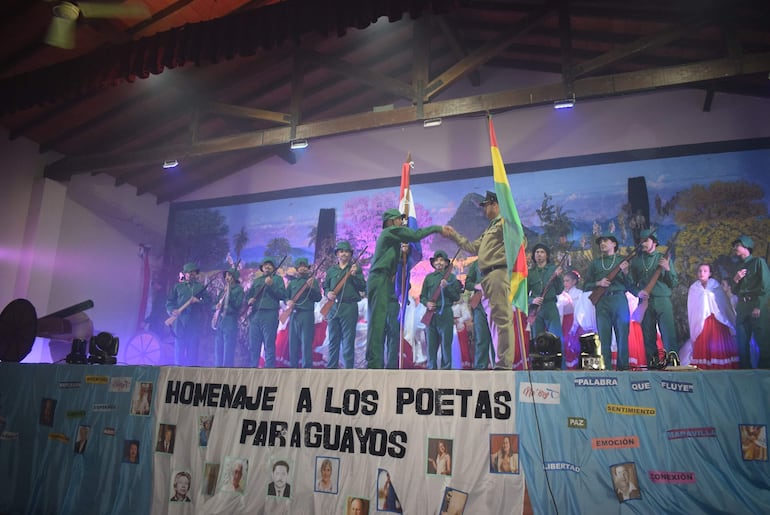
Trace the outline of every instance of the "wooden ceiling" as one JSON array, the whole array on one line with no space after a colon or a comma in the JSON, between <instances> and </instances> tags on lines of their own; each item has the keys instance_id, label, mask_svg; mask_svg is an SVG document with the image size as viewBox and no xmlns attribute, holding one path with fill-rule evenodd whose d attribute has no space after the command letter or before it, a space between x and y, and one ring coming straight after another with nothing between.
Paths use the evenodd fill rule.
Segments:
<instances>
[{"instance_id":1,"label":"wooden ceiling","mask_svg":"<svg viewBox=\"0 0 770 515\"><path fill-rule=\"evenodd\" d=\"M652 0L631 3L611 0L142 0L149 10L144 19L78 19L76 48L69 51L42 43L55 3L42 0L4 0L0 5L2 40L0 47L0 122L13 138L25 137L39 144L41 152L53 151L65 157L46 166L45 176L63 181L82 173L105 173L114 177L116 186L128 184L162 202L172 201L267 158L296 162L288 142L418 121L543 104L574 95L575 99L613 96L661 88L696 87L704 90L703 110L708 110L716 91L770 98L770 10L766 1ZM562 79L548 86L506 89L462 98L436 98L457 81L482 86L489 66L558 73ZM128 56L151 72L126 71L119 56ZM181 165L171 173L163 170L162 163L175 158ZM178 54L181 38L197 52ZM246 25L256 27L252 33L227 29ZM175 61L160 61L174 49ZM139 0L103 0L114 3Z\"/></svg>"}]
</instances>

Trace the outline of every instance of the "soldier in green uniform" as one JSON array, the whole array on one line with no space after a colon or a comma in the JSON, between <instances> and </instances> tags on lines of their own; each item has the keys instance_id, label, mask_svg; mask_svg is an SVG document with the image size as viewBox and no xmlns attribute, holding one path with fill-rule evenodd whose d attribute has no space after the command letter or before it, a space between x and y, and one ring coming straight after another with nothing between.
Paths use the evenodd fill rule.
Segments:
<instances>
[{"instance_id":1,"label":"soldier in green uniform","mask_svg":"<svg viewBox=\"0 0 770 515\"><path fill-rule=\"evenodd\" d=\"M358 303L361 299L360 292L365 291L366 287L364 276L357 263L352 263L353 249L348 241L340 241L335 248L335 253L338 263L327 270L323 284L323 288L326 297L333 305L327 316L328 324L329 359L326 368L339 368L340 347L341 348L344 368L354 368L354 362L356 327L358 320Z\"/></svg>"},{"instance_id":2,"label":"soldier in green uniform","mask_svg":"<svg viewBox=\"0 0 770 515\"><path fill-rule=\"evenodd\" d=\"M188 263L183 266L184 281L176 283L167 296L166 309L168 314L177 317L173 324L173 329L175 336L174 361L175 365L198 366L198 349L202 332L211 312L207 306L210 302L210 296L205 287L198 279L199 267L193 263Z\"/></svg>"},{"instance_id":3,"label":"soldier in green uniform","mask_svg":"<svg viewBox=\"0 0 770 515\"><path fill-rule=\"evenodd\" d=\"M652 367L658 366L657 332L659 329L665 352L679 350L677 339L673 308L671 300L672 291L679 284L672 261L657 250L658 240L654 230L646 229L641 231L638 243L641 247L641 252L631 260L629 269L630 283L629 291L639 298L640 303L647 303L641 325L647 363ZM659 268L661 273L653 284L652 279ZM646 291L651 284L651 290Z\"/></svg>"},{"instance_id":4,"label":"soldier in green uniform","mask_svg":"<svg viewBox=\"0 0 770 515\"><path fill-rule=\"evenodd\" d=\"M382 214L383 230L378 237L367 284L368 311L367 350L367 366L371 369L381 369L384 365L384 353L385 331L389 305L395 297L395 274L401 250L401 242L416 242L432 234L445 232L441 226L431 226L414 230L403 225L404 215L397 209L389 209Z\"/></svg>"},{"instance_id":5,"label":"soldier in green uniform","mask_svg":"<svg viewBox=\"0 0 770 515\"><path fill-rule=\"evenodd\" d=\"M439 344L441 349L440 369L452 369L452 351L454 320L451 306L461 297L462 285L453 273L446 274L450 261L445 251L439 249L429 261L435 270L425 277L421 291L420 300L433 315L427 327L428 358L427 369L438 370L437 355Z\"/></svg>"},{"instance_id":6,"label":"soldier in green uniform","mask_svg":"<svg viewBox=\"0 0 770 515\"><path fill-rule=\"evenodd\" d=\"M322 296L318 281L312 276L309 261L305 258L299 258L294 262L297 270L297 276L288 285L289 300L287 304L287 309L291 310L289 326L289 342L290 366L294 368L300 368L300 354L301 356L301 368L313 368L312 353L312 347L315 330L315 315L314 311L315 303L321 300Z\"/></svg>"},{"instance_id":7,"label":"soldier in green uniform","mask_svg":"<svg viewBox=\"0 0 770 515\"><path fill-rule=\"evenodd\" d=\"M469 307L471 311L473 319L474 363L474 369L481 370L486 370L489 368L490 350L494 353L494 349L492 346L492 338L489 327L487 316L481 301L482 292L480 283L481 279L480 273L478 267L478 260L475 260L470 266L466 274L465 289L470 295L469 300ZM477 296L476 300L473 296Z\"/></svg>"},{"instance_id":8,"label":"soldier in green uniform","mask_svg":"<svg viewBox=\"0 0 770 515\"><path fill-rule=\"evenodd\" d=\"M528 271L529 303L529 320L534 332L531 345L537 336L545 332L550 332L561 340L563 338L560 318L556 303L557 296L563 291L563 282L558 276L563 272L560 268L550 262L550 249L542 243L538 243L533 248L531 254L532 264ZM566 369L567 363L565 357L564 342L562 341L562 369ZM547 284L548 290L543 294Z\"/></svg>"},{"instance_id":9,"label":"soldier in green uniform","mask_svg":"<svg viewBox=\"0 0 770 515\"><path fill-rule=\"evenodd\" d=\"M740 364L740 368L745 369L751 368L750 345L752 335L760 350L758 368L770 369L770 333L768 309L768 301L770 297L770 273L767 262L760 257L753 256L754 241L748 236L743 235L732 242L734 254L741 260L732 279L731 290L738 298L736 309L736 335Z\"/></svg>"},{"instance_id":10,"label":"soldier in green uniform","mask_svg":"<svg viewBox=\"0 0 770 515\"><path fill-rule=\"evenodd\" d=\"M623 261L623 257L617 254L618 241L614 235L606 234L598 237L596 241L601 253L600 257L592 261L586 274L584 286L585 290L593 290L597 287L607 288L604 294L596 304L596 314L598 334L600 340L605 369L612 369L612 334L614 330L617 344L617 366L619 370L627 369L629 364L628 339L630 318L628 302L625 293L628 288L628 261ZM619 264L620 271L611 281L606 277Z\"/></svg>"},{"instance_id":11,"label":"soldier in green uniform","mask_svg":"<svg viewBox=\"0 0 770 515\"><path fill-rule=\"evenodd\" d=\"M244 298L244 291L239 281L240 275L238 269L231 269L224 272L226 286L221 293L216 305L216 310L212 324L212 328L216 330L214 351L215 357L215 367L233 367L235 350L238 337L238 321Z\"/></svg>"},{"instance_id":12,"label":"soldier in green uniform","mask_svg":"<svg viewBox=\"0 0 770 515\"><path fill-rule=\"evenodd\" d=\"M276 267L274 258L266 256L260 266L263 275L255 279L246 294L246 298L249 309L249 337L250 367L257 367L263 344L265 355L265 368L275 368L276 364L275 345L278 326L278 314L281 300L286 300L288 294L282 277L275 275Z\"/></svg>"}]
</instances>

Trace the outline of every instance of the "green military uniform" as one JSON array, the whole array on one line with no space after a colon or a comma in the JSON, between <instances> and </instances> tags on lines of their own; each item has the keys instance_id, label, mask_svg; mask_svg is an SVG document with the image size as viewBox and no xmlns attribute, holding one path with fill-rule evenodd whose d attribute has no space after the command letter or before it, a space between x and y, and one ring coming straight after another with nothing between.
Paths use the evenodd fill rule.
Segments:
<instances>
[{"instance_id":1,"label":"green military uniform","mask_svg":"<svg viewBox=\"0 0 770 515\"><path fill-rule=\"evenodd\" d=\"M211 298L204 285L191 277L191 280L178 283L171 289L167 298L166 309L169 315L174 311L184 306L195 295L201 302L190 303L179 315L173 325L173 329L175 336L174 361L176 365L198 366L198 350L201 336L204 329L204 324L208 322L210 312L208 308ZM184 273L198 272L198 267L193 263L186 263L183 268Z\"/></svg>"},{"instance_id":2,"label":"green military uniform","mask_svg":"<svg viewBox=\"0 0 770 515\"><path fill-rule=\"evenodd\" d=\"M289 283L288 288L289 299L293 300L294 304L289 323L289 342L290 366L294 368L300 368L300 354L301 356L301 368L313 368L312 353L312 347L315 331L315 316L314 311L315 303L321 300L322 296L318 281L313 278L311 285L300 292L310 279L310 275L299 275ZM295 262L295 267L310 266L306 258L298 258Z\"/></svg>"},{"instance_id":3,"label":"green military uniform","mask_svg":"<svg viewBox=\"0 0 770 515\"><path fill-rule=\"evenodd\" d=\"M494 354L494 348L491 347L492 339L486 313L481 301L475 307L471 307L473 322L474 356L474 368L478 370L485 370L489 368L490 348ZM481 278L478 266L478 260L475 260L470 266L466 274L465 286L465 290L472 295L476 290L476 285L480 283Z\"/></svg>"},{"instance_id":4,"label":"green military uniform","mask_svg":"<svg viewBox=\"0 0 770 515\"><path fill-rule=\"evenodd\" d=\"M534 337L546 332L550 332L559 338L562 343L562 369L567 369L562 331L561 321L556 303L557 297L563 290L563 282L556 275L557 266L549 262L550 256L550 251L544 244L536 244L532 251L532 259L533 265L528 269L529 305L530 314L537 308L537 312L534 322ZM536 266L534 258L534 254L537 249L542 249L546 252L547 258L546 264L542 267ZM534 298L541 296L547 284L548 288L544 295L542 304L538 307L533 305ZM535 343L533 338L531 344Z\"/></svg>"},{"instance_id":5,"label":"green military uniform","mask_svg":"<svg viewBox=\"0 0 770 515\"><path fill-rule=\"evenodd\" d=\"M770 369L770 319L768 301L770 297L770 272L768 265L764 259L750 254L737 265L736 272L745 269L747 274L737 282L731 279L731 291L739 298L736 307L736 336L739 354L740 368L745 369L751 368L750 345L752 335L760 350L758 368ZM754 242L749 236L740 236L732 245L739 243L747 249L753 252ZM759 309L759 317L753 317L754 309Z\"/></svg>"},{"instance_id":6,"label":"green military uniform","mask_svg":"<svg viewBox=\"0 0 770 515\"><path fill-rule=\"evenodd\" d=\"M221 305L219 320L215 320L216 328L214 352L215 358L215 367L233 367L235 350L238 337L238 322L245 295L243 288L239 282L240 275L237 269L231 269L227 271L233 278L233 283L227 288L223 289L217 301L217 306Z\"/></svg>"},{"instance_id":7,"label":"green military uniform","mask_svg":"<svg viewBox=\"0 0 770 515\"><path fill-rule=\"evenodd\" d=\"M435 310L430 322L427 326L428 359L427 368L433 370L438 369L437 354L440 343L442 357L441 358L440 369L452 369L452 351L454 320L451 306L461 297L462 285L452 272L447 275L445 270L436 270L425 277L422 288L420 298L421 303L427 306L428 302L435 302ZM438 250L430 260L431 264L435 268L434 261L439 258L445 259L448 267L452 267L447 254L442 250ZM441 283L446 276L446 287L442 288Z\"/></svg>"},{"instance_id":8,"label":"green military uniform","mask_svg":"<svg viewBox=\"0 0 770 515\"><path fill-rule=\"evenodd\" d=\"M255 278L246 294L246 301L254 300L249 309L249 339L250 367L258 367L259 359L264 344L265 360L265 368L275 368L276 364L275 346L277 331L279 323L278 316L281 301L287 299L288 295L283 278L275 274L265 275ZM260 266L262 271L265 264L270 263L275 267L275 259L266 257ZM268 285L265 281L268 277L272 278L272 284Z\"/></svg>"},{"instance_id":9,"label":"green military uniform","mask_svg":"<svg viewBox=\"0 0 770 515\"><path fill-rule=\"evenodd\" d=\"M400 243L416 242L432 234L441 233L441 226L431 226L415 230L399 225L391 225L384 228L378 237L367 284L368 311L367 350L367 367L373 369L382 369L384 364L384 348L386 324L390 304L395 300L395 286L394 282L396 270L400 255ZM384 212L382 216L383 222L390 220L401 219L402 215L397 209L391 209Z\"/></svg>"},{"instance_id":10,"label":"green military uniform","mask_svg":"<svg viewBox=\"0 0 770 515\"><path fill-rule=\"evenodd\" d=\"M328 313L328 334L329 356L327 368L339 368L339 362L340 346L342 349L343 364L345 368L354 368L356 326L358 321L358 303L361 299L360 293L366 289L366 282L359 266L356 272L348 276L342 287L336 294L334 305ZM326 295L335 290L353 265L349 263L343 268L335 264L327 270L323 285L323 289ZM341 241L336 245L335 254L342 250L352 252L352 248L349 242Z\"/></svg>"},{"instance_id":11,"label":"green military uniform","mask_svg":"<svg viewBox=\"0 0 770 515\"><path fill-rule=\"evenodd\" d=\"M601 345L602 355L606 369L612 369L612 334L614 330L617 346L617 366L619 370L627 369L629 364L628 341L630 316L628 302L625 293L628 288L627 284L628 276L619 271L596 305L597 330ZM611 256L602 256L592 261L586 274L584 285L585 290L595 290L597 282L609 275L610 271L621 263L624 258L616 253ZM615 242L617 249L617 239L612 234L599 237L596 241L598 245L600 240L606 238Z\"/></svg>"},{"instance_id":12,"label":"green military uniform","mask_svg":"<svg viewBox=\"0 0 770 515\"><path fill-rule=\"evenodd\" d=\"M672 261L669 271L662 269L659 277L649 294L648 303L641 325L647 363L658 357L657 340L657 332L659 328L663 345L666 352L671 350L678 351L679 347L677 339L673 307L671 300L672 292L679 282ZM629 268L630 282L629 291L636 296L646 288L657 269L663 254L657 251L640 253L631 260ZM657 244L657 238L653 231L647 229L640 232L640 243L650 238Z\"/></svg>"}]
</instances>

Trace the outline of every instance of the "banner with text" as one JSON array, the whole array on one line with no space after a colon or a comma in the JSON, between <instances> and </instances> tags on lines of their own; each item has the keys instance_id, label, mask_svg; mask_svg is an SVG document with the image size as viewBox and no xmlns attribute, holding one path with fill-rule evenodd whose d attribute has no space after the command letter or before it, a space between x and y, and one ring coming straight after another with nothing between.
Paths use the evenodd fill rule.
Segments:
<instances>
[{"instance_id":1,"label":"banner with text","mask_svg":"<svg viewBox=\"0 0 770 515\"><path fill-rule=\"evenodd\" d=\"M373 373L365 370L331 371L164 368L159 375L155 411L154 491L152 505L153 514L178 513L232 514L243 513L311 513L328 514L363 513L522 513L525 482L519 468L515 413L514 377L512 373L474 374L458 371L433 372L393 371Z\"/></svg>"}]
</instances>

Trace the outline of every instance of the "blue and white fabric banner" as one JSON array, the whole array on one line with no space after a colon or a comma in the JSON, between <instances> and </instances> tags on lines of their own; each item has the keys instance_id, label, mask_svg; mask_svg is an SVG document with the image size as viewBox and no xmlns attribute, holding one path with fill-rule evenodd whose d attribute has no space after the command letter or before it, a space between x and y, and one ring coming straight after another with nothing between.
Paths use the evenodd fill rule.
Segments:
<instances>
[{"instance_id":1,"label":"blue and white fabric banner","mask_svg":"<svg viewBox=\"0 0 770 515\"><path fill-rule=\"evenodd\" d=\"M517 375L517 425L521 438L522 466L526 473L531 502L535 513L724 513L747 514L767 513L770 506L770 464L767 451L767 427L770 415L770 373L759 371L634 372L541 372Z\"/></svg>"},{"instance_id":2,"label":"blue and white fabric banner","mask_svg":"<svg viewBox=\"0 0 770 515\"><path fill-rule=\"evenodd\" d=\"M161 371L155 405L157 425L155 433L153 514L199 513L204 514L302 513L343 514L360 507L360 513L522 513L525 483L518 466L518 436L514 432L516 414L512 373L475 374L459 371L332 371L166 368Z\"/></svg>"},{"instance_id":3,"label":"blue and white fabric banner","mask_svg":"<svg viewBox=\"0 0 770 515\"><path fill-rule=\"evenodd\" d=\"M149 513L152 489L152 441L154 424L151 405L158 372L156 368L73 365L42 365L3 363L0 372L0 483L0 513L75 515L122 513Z\"/></svg>"}]
</instances>

